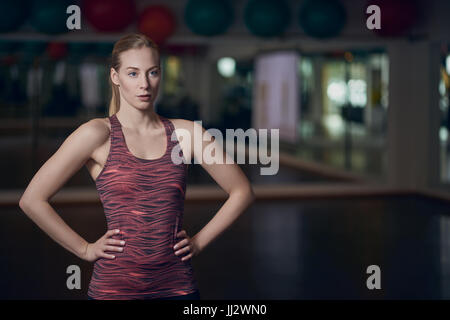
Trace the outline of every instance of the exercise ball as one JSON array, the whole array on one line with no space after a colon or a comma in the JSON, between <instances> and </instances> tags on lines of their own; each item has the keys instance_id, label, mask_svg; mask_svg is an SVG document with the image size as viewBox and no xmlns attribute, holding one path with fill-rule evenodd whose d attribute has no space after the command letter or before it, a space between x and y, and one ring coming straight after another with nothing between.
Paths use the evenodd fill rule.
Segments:
<instances>
[{"instance_id":1,"label":"exercise ball","mask_svg":"<svg viewBox=\"0 0 450 320\"><path fill-rule=\"evenodd\" d=\"M56 0L41 0L39 1L34 1L32 7L30 21L31 24L37 31L48 34L56 34L70 31L67 28L66 23L67 15L66 11L67 7L72 3L68 0L54 1Z\"/></svg>"},{"instance_id":2,"label":"exercise ball","mask_svg":"<svg viewBox=\"0 0 450 320\"><path fill-rule=\"evenodd\" d=\"M419 12L417 4L414 0L372 0L367 2L367 7L370 5L375 5L379 6L381 13L381 29L373 29L374 32L380 36L398 36L403 35L412 27L419 17Z\"/></svg>"},{"instance_id":3,"label":"exercise ball","mask_svg":"<svg viewBox=\"0 0 450 320\"><path fill-rule=\"evenodd\" d=\"M192 32L200 35L209 36L224 34L231 24L234 18L233 9L228 0L190 0L187 4L185 10L184 18L187 25Z\"/></svg>"},{"instance_id":4,"label":"exercise ball","mask_svg":"<svg viewBox=\"0 0 450 320\"><path fill-rule=\"evenodd\" d=\"M17 30L24 22L29 14L29 2L26 0L5 0L0 2L0 11L2 14L0 21L0 32L9 32Z\"/></svg>"},{"instance_id":5,"label":"exercise ball","mask_svg":"<svg viewBox=\"0 0 450 320\"><path fill-rule=\"evenodd\" d=\"M244 21L247 28L254 35L262 37L270 37L277 36L284 32L291 20L290 9L284 0L277 1L269 0L250 0L244 10Z\"/></svg>"},{"instance_id":6,"label":"exercise ball","mask_svg":"<svg viewBox=\"0 0 450 320\"><path fill-rule=\"evenodd\" d=\"M321 39L335 37L341 32L346 22L346 11L342 4L337 0L306 0L300 8L298 19L300 25L307 35L312 37Z\"/></svg>"},{"instance_id":7,"label":"exercise ball","mask_svg":"<svg viewBox=\"0 0 450 320\"><path fill-rule=\"evenodd\" d=\"M134 0L82 0L82 11L86 18L93 27L99 31L106 32L116 32L121 31L131 23L132 23L136 16L136 8Z\"/></svg>"},{"instance_id":8,"label":"exercise ball","mask_svg":"<svg viewBox=\"0 0 450 320\"><path fill-rule=\"evenodd\" d=\"M175 29L175 18L173 13L166 7L162 5L154 5L146 8L141 14L138 21L138 30L142 33L146 35L158 44L162 43L174 33Z\"/></svg>"},{"instance_id":9,"label":"exercise ball","mask_svg":"<svg viewBox=\"0 0 450 320\"><path fill-rule=\"evenodd\" d=\"M53 60L58 60L63 58L67 56L68 52L68 47L66 43L60 42L52 42L48 44L47 49L47 53L49 57Z\"/></svg>"}]
</instances>

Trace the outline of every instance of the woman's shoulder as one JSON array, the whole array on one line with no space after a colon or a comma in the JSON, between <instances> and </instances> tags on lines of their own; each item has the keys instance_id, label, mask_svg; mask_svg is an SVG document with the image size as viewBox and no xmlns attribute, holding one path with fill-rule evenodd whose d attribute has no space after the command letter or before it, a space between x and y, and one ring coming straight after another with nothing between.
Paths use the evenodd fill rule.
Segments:
<instances>
[{"instance_id":1,"label":"woman's shoulder","mask_svg":"<svg viewBox=\"0 0 450 320\"><path fill-rule=\"evenodd\" d=\"M102 143L109 138L110 132L110 123L108 119L109 118L93 118L82 124L79 128L79 130L84 131L88 137L89 136L92 139L97 141L100 143Z\"/></svg>"},{"instance_id":2,"label":"woman's shoulder","mask_svg":"<svg viewBox=\"0 0 450 320\"><path fill-rule=\"evenodd\" d=\"M91 119L84 124L94 129L95 130L103 130L106 128L110 129L110 122L108 118L107 117L103 118L95 118Z\"/></svg>"},{"instance_id":3,"label":"woman's shoulder","mask_svg":"<svg viewBox=\"0 0 450 320\"><path fill-rule=\"evenodd\" d=\"M178 118L174 119L167 119L170 120L172 122L175 128L175 130L179 129L183 129L188 130L188 131L193 133L194 129L197 127L202 130L204 128L198 122L186 119Z\"/></svg>"},{"instance_id":4,"label":"woman's shoulder","mask_svg":"<svg viewBox=\"0 0 450 320\"><path fill-rule=\"evenodd\" d=\"M186 119L178 118L165 118L168 120L172 122L175 126L184 128L189 126L191 121Z\"/></svg>"}]
</instances>

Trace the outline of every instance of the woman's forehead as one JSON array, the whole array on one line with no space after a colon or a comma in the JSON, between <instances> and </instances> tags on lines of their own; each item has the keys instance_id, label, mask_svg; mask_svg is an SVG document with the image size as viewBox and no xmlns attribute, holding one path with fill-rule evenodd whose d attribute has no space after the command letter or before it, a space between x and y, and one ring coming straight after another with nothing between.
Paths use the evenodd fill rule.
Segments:
<instances>
[{"instance_id":1,"label":"woman's forehead","mask_svg":"<svg viewBox=\"0 0 450 320\"><path fill-rule=\"evenodd\" d=\"M136 49L132 49L122 52L121 57L121 61L123 66L127 67L132 66L139 68L149 68L152 66L159 64L159 57L158 52L154 49L146 47Z\"/></svg>"}]
</instances>

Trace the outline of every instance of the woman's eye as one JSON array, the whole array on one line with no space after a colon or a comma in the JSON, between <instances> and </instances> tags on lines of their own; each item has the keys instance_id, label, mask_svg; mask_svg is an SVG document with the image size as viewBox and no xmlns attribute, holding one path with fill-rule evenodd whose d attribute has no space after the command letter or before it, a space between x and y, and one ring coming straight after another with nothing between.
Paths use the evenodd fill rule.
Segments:
<instances>
[{"instance_id":1,"label":"woman's eye","mask_svg":"<svg viewBox=\"0 0 450 320\"><path fill-rule=\"evenodd\" d=\"M128 75L136 74L136 72L130 72Z\"/></svg>"},{"instance_id":2,"label":"woman's eye","mask_svg":"<svg viewBox=\"0 0 450 320\"><path fill-rule=\"evenodd\" d=\"M152 70L151 75L155 76L159 74L159 72L157 71L153 71Z\"/></svg>"}]
</instances>

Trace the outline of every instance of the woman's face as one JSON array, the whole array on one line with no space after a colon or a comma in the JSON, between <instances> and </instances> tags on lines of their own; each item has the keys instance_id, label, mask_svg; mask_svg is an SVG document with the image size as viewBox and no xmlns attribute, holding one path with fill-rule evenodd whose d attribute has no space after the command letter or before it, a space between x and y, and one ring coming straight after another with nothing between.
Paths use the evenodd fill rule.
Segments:
<instances>
[{"instance_id":1,"label":"woman's face","mask_svg":"<svg viewBox=\"0 0 450 320\"><path fill-rule=\"evenodd\" d=\"M158 91L160 79L160 64L158 52L154 49L146 47L138 49L131 49L121 53L120 56L121 65L118 71L111 67L111 78L113 83L119 86L120 97L126 101L129 105L139 109L145 109L149 106L152 106L156 98ZM147 95L146 97L142 95Z\"/></svg>"}]
</instances>

